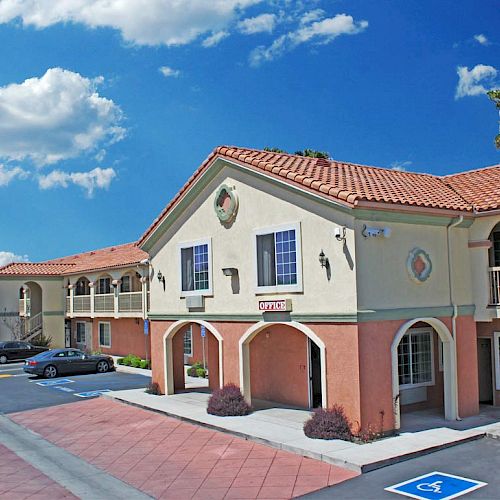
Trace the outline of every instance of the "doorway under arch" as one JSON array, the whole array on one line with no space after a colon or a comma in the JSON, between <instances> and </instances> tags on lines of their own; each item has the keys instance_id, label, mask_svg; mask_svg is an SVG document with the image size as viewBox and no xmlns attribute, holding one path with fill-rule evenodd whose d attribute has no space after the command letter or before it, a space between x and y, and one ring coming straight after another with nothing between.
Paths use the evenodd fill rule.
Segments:
<instances>
[{"instance_id":1,"label":"doorway under arch","mask_svg":"<svg viewBox=\"0 0 500 500\"><path fill-rule=\"evenodd\" d=\"M443 322L435 318L417 318L407 322L401 326L395 336L391 346L392 386L393 405L395 422L394 428L399 429L401 425L401 385L415 389L429 385L428 378L422 370L428 370L427 353L430 349L432 364L436 356L440 355L439 351L434 353L432 345L434 336L432 333L429 341L423 335L426 331L435 332L442 345L442 357L441 362L443 374L443 396L444 416L446 420L455 420L458 415L456 358L455 349L455 342L449 330ZM410 364L417 364L422 360L423 368L413 368L413 372L418 372L420 378L412 379L409 374L412 370L400 370L400 366L406 366L404 359L407 355ZM420 350L418 356L413 356L410 350L412 343ZM415 339L409 337L414 331ZM402 341L406 343L403 348Z\"/></svg>"},{"instance_id":2,"label":"doorway under arch","mask_svg":"<svg viewBox=\"0 0 500 500\"><path fill-rule=\"evenodd\" d=\"M208 371L208 387L212 390L223 386L223 339L219 332L208 322L200 320L187 320L185 321L178 321L170 326L165 333L163 339L165 367L164 375L165 379L165 394L170 395L185 390L185 335L187 328L193 325L199 327L196 332L201 338L192 339L191 342L196 341L205 342L205 360ZM203 327L205 331L205 341L201 337L201 330Z\"/></svg>"},{"instance_id":3,"label":"doorway under arch","mask_svg":"<svg viewBox=\"0 0 500 500\"><path fill-rule=\"evenodd\" d=\"M262 321L250 327L240 339L239 344L240 376L240 387L247 402L252 404L252 398L267 400L288 405L302 407L327 406L326 369L326 351L324 342L308 327L298 322L266 322Z\"/></svg>"}]
</instances>

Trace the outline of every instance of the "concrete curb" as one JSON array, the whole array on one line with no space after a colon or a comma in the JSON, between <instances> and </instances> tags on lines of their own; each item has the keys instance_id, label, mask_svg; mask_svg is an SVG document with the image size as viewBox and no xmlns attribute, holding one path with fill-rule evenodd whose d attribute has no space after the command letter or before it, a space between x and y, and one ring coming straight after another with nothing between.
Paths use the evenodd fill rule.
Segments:
<instances>
[{"instance_id":1,"label":"concrete curb","mask_svg":"<svg viewBox=\"0 0 500 500\"><path fill-rule=\"evenodd\" d=\"M172 418L195 425L232 435L240 438L269 446L278 449L290 452L338 466L360 473L368 472L401 462L409 460L472 441L485 437L486 432L460 438L450 442L437 445L432 445L427 448L408 453L382 460L375 460L369 463L361 464L328 455L277 441L252 435L244 432L229 429L170 412L165 410L150 407L141 403L133 402L127 400L111 394L103 393L101 397L157 413L163 414Z\"/></svg>"}]
</instances>

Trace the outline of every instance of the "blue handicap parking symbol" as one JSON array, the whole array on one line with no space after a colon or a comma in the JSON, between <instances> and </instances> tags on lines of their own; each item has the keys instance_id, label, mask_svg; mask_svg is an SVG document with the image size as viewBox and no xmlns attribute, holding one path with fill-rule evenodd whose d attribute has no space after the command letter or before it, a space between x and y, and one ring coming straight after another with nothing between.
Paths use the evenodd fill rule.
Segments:
<instances>
[{"instance_id":1,"label":"blue handicap parking symbol","mask_svg":"<svg viewBox=\"0 0 500 500\"><path fill-rule=\"evenodd\" d=\"M449 500L466 494L487 485L486 483L440 472L434 472L415 478L406 481L384 489L385 490L409 497L424 500Z\"/></svg>"},{"instance_id":2,"label":"blue handicap parking symbol","mask_svg":"<svg viewBox=\"0 0 500 500\"><path fill-rule=\"evenodd\" d=\"M68 387L62 386L57 385L59 386L55 386L51 387L52 389L57 390L64 392L73 393L74 391L75 390Z\"/></svg>"},{"instance_id":3,"label":"blue handicap parking symbol","mask_svg":"<svg viewBox=\"0 0 500 500\"><path fill-rule=\"evenodd\" d=\"M43 387L59 385L70 383L72 383L75 381L68 379L58 379L54 380L49 380L38 382L36 384Z\"/></svg>"},{"instance_id":4,"label":"blue handicap parking symbol","mask_svg":"<svg viewBox=\"0 0 500 500\"><path fill-rule=\"evenodd\" d=\"M83 398L87 398L100 396L103 393L110 392L110 389L104 389L100 390L90 391L79 393L74 394L75 396Z\"/></svg>"},{"instance_id":5,"label":"blue handicap parking symbol","mask_svg":"<svg viewBox=\"0 0 500 500\"><path fill-rule=\"evenodd\" d=\"M203 325L201 325L200 329L201 337L206 337L206 327Z\"/></svg>"}]
</instances>

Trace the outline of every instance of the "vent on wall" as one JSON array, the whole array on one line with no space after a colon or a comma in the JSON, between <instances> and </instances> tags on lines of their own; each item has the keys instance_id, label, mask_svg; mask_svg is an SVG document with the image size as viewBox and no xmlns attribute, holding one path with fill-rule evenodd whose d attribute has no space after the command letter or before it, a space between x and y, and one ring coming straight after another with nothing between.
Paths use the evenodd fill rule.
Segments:
<instances>
[{"instance_id":1,"label":"vent on wall","mask_svg":"<svg viewBox=\"0 0 500 500\"><path fill-rule=\"evenodd\" d=\"M186 299L186 306L188 310L195 309L199 309L204 307L204 297L201 295L195 295L191 296L187 296Z\"/></svg>"}]
</instances>

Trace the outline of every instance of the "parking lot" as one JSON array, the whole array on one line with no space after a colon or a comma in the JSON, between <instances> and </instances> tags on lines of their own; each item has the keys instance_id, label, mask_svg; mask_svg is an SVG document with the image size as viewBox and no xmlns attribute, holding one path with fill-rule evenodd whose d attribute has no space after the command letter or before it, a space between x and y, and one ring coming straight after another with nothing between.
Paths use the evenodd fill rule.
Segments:
<instances>
[{"instance_id":1,"label":"parking lot","mask_svg":"<svg viewBox=\"0 0 500 500\"><path fill-rule=\"evenodd\" d=\"M50 381L26 374L22 368L24 363L10 363L0 366L0 412L5 414L75 402L81 400L89 399L98 395L99 391L131 389L145 387L150 383L150 377L138 374L133 374L118 372L111 372L100 374L71 375L54 379Z\"/></svg>"}]
</instances>

